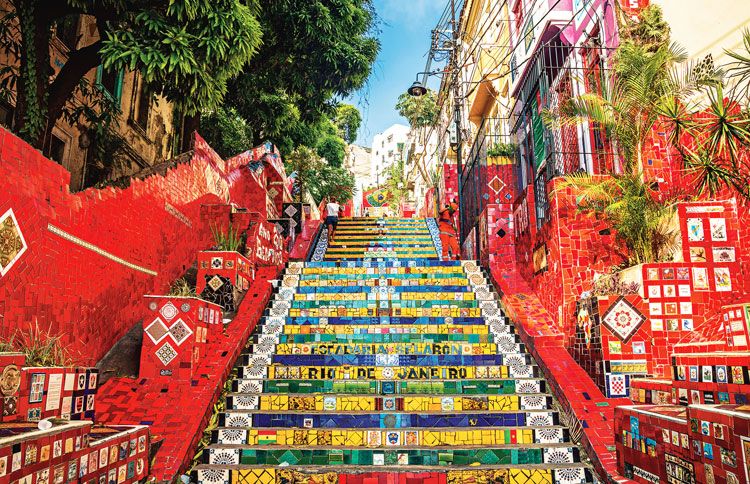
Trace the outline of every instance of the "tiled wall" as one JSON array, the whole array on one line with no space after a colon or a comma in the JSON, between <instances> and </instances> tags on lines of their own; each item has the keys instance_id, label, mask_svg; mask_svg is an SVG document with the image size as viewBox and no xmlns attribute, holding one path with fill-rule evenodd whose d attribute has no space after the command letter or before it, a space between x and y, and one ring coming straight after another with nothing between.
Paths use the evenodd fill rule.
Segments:
<instances>
[{"instance_id":1,"label":"tiled wall","mask_svg":"<svg viewBox=\"0 0 750 484\"><path fill-rule=\"evenodd\" d=\"M262 177L243 166L268 151L263 147L226 161L220 159L200 137L196 138L195 154L190 162L179 165L160 175L134 181L127 189L91 189L78 193L69 193L69 173L12 134L0 129L0 176L4 181L0 201L0 237L5 241L0 256L0 312L3 316L2 336L37 323L42 330L61 335L82 364L96 361L139 319L142 293L161 293L194 262L196 252L211 245L210 232L199 216L201 204L234 202L255 212L265 211L266 199Z\"/></svg>"}]
</instances>

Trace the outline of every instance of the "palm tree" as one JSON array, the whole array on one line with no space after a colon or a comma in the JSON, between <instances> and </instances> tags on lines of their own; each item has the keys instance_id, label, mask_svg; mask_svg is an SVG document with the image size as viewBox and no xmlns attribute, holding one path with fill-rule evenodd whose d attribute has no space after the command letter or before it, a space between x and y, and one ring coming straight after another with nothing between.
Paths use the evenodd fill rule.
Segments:
<instances>
[{"instance_id":1,"label":"palm tree","mask_svg":"<svg viewBox=\"0 0 750 484\"><path fill-rule=\"evenodd\" d=\"M630 173L608 177L600 177L580 172L567 175L555 187L554 195L558 197L561 193L571 190L576 194L575 201L577 210L604 220L615 230L615 237L628 251L620 254L631 265L669 260L672 254L679 246L678 240L679 230L673 223L676 212L675 205L660 203L639 175Z\"/></svg>"},{"instance_id":2,"label":"palm tree","mask_svg":"<svg viewBox=\"0 0 750 484\"><path fill-rule=\"evenodd\" d=\"M630 43L617 50L617 74L610 74L603 84L602 93L586 93L573 97L561 106L559 113L545 112L544 119L546 124L553 127L577 125L586 122L593 122L606 129L615 139L624 160L625 170L642 178L643 170L643 150L654 126L660 115L686 95L692 93L699 83L689 68L687 75L677 76L673 69L687 59L686 52L675 44L660 47L652 52L637 44Z\"/></svg>"}]
</instances>

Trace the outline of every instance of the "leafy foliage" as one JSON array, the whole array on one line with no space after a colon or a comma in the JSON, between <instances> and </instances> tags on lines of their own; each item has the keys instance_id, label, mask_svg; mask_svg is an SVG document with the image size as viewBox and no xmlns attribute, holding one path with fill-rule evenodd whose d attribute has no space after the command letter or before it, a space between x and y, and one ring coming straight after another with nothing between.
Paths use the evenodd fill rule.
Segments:
<instances>
[{"instance_id":1,"label":"leafy foliage","mask_svg":"<svg viewBox=\"0 0 750 484\"><path fill-rule=\"evenodd\" d=\"M223 158L228 158L245 151L253 146L253 140L252 133L246 120L240 116L234 108L230 107L220 107L215 110L204 112L202 116L201 125L201 135L208 140L212 148Z\"/></svg>"},{"instance_id":2,"label":"leafy foliage","mask_svg":"<svg viewBox=\"0 0 750 484\"><path fill-rule=\"evenodd\" d=\"M309 191L315 201L319 202L334 195L342 205L352 198L355 187L355 180L352 174L342 167L333 166L320 158L315 151L308 147L302 146L294 150L286 159L288 171L296 173L296 184L300 187L298 196L300 201L305 191Z\"/></svg>"},{"instance_id":3,"label":"leafy foliage","mask_svg":"<svg viewBox=\"0 0 750 484\"><path fill-rule=\"evenodd\" d=\"M293 151L286 157L287 171L295 174L296 184L299 188L298 193L298 201L302 202L305 191L309 191L312 180L322 169L323 163L315 151L306 146L300 146Z\"/></svg>"},{"instance_id":4,"label":"leafy foliage","mask_svg":"<svg viewBox=\"0 0 750 484\"><path fill-rule=\"evenodd\" d=\"M513 157L516 155L518 147L516 144L510 143L496 143L487 150L487 156L496 156Z\"/></svg>"},{"instance_id":5,"label":"leafy foliage","mask_svg":"<svg viewBox=\"0 0 750 484\"><path fill-rule=\"evenodd\" d=\"M170 289L169 294L170 296L183 297L196 297L196 291L195 287L191 286L185 278L178 278L173 284Z\"/></svg>"},{"instance_id":6,"label":"leafy foliage","mask_svg":"<svg viewBox=\"0 0 750 484\"><path fill-rule=\"evenodd\" d=\"M317 149L317 154L326 159L331 166L336 167L342 166L346 153L346 145L343 139L335 135L325 135L318 144Z\"/></svg>"},{"instance_id":7,"label":"leafy foliage","mask_svg":"<svg viewBox=\"0 0 750 484\"><path fill-rule=\"evenodd\" d=\"M230 224L226 229L224 229L212 224L210 228L216 245L216 249L220 251L240 251L242 244L242 234Z\"/></svg>"},{"instance_id":8,"label":"leafy foliage","mask_svg":"<svg viewBox=\"0 0 750 484\"><path fill-rule=\"evenodd\" d=\"M674 205L660 203L638 174L615 175L607 177L597 177L584 173L573 173L559 181L554 193L557 197L563 191L572 190L576 195L577 210L606 220L616 232L616 237L627 249L627 257L630 265L669 260L678 243L679 229L672 225L676 212Z\"/></svg>"},{"instance_id":9,"label":"leafy foliage","mask_svg":"<svg viewBox=\"0 0 750 484\"><path fill-rule=\"evenodd\" d=\"M0 341L0 351L7 351L20 352L26 354L26 366L35 367L63 367L73 365L73 360L63 340L63 336L53 334L40 328L37 321L34 326L26 330L16 330L8 340Z\"/></svg>"},{"instance_id":10,"label":"leafy foliage","mask_svg":"<svg viewBox=\"0 0 750 484\"><path fill-rule=\"evenodd\" d=\"M147 3L148 7L132 1L138 7L123 11L119 28L104 30L101 54L104 68L137 70L170 101L175 102L188 114L195 114L202 108L212 108L218 106L226 93L228 80L238 74L257 51L261 42L261 27L256 17L257 7L254 1L226 0L171 0ZM131 2L115 2L127 5Z\"/></svg>"},{"instance_id":11,"label":"leafy foliage","mask_svg":"<svg viewBox=\"0 0 750 484\"><path fill-rule=\"evenodd\" d=\"M396 105L396 109L401 116L407 119L412 129L429 126L433 126L437 121L439 113L437 103L437 97L434 91L428 89L426 95L415 97L405 93L401 94Z\"/></svg>"},{"instance_id":12,"label":"leafy foliage","mask_svg":"<svg viewBox=\"0 0 750 484\"><path fill-rule=\"evenodd\" d=\"M323 164L322 168L315 177L311 180L310 187L310 192L316 201L321 201L334 196L340 204L344 204L352 199L356 185L355 179L353 175L343 167L335 167L328 164Z\"/></svg>"},{"instance_id":13,"label":"leafy foliage","mask_svg":"<svg viewBox=\"0 0 750 484\"><path fill-rule=\"evenodd\" d=\"M403 160L397 160L385 170L386 179L385 184L385 189L387 203L397 211L400 207L402 202L406 200L409 192L406 188L407 183L405 169L405 164Z\"/></svg>"},{"instance_id":14,"label":"leafy foliage","mask_svg":"<svg viewBox=\"0 0 750 484\"><path fill-rule=\"evenodd\" d=\"M238 94L227 100L248 122L256 142L272 139L285 156L300 145L317 146L319 124L324 115L336 119L336 99L346 97L365 84L379 49L379 44L375 36L376 17L371 0L285 0L262 3L258 16L263 33L263 43L258 53L231 84L231 91ZM344 138L351 138L355 131L347 127Z\"/></svg>"},{"instance_id":15,"label":"leafy foliage","mask_svg":"<svg viewBox=\"0 0 750 484\"><path fill-rule=\"evenodd\" d=\"M15 127L20 135L38 148L43 148L56 121L73 98L82 78L92 69L101 64L108 70L138 70L153 91L176 103L187 115L218 106L226 93L228 80L239 72L260 46L261 30L256 15L257 7L253 0L158 0L154 1L94 0L62 0L52 3L43 3L36 0L16 0L15 11L5 12L0 20L0 49L7 53L13 68L3 69L0 91L5 94L12 92L16 95ZM100 39L88 45L78 46L70 52L67 60L55 77L51 75L49 43L52 25L82 14L95 21Z\"/></svg>"},{"instance_id":16,"label":"leafy foliage","mask_svg":"<svg viewBox=\"0 0 750 484\"><path fill-rule=\"evenodd\" d=\"M346 104L340 104L337 108L335 117L334 118L334 123L338 129L341 136L349 145L356 141L359 128L361 126L362 118L358 109L352 105Z\"/></svg>"}]
</instances>

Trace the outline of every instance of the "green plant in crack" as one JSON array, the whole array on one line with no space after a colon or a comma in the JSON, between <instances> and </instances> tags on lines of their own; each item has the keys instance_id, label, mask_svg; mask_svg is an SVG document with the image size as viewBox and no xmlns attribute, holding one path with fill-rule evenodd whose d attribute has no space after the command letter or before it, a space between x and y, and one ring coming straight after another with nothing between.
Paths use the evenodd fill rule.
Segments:
<instances>
[{"instance_id":1,"label":"green plant in crack","mask_svg":"<svg viewBox=\"0 0 750 484\"><path fill-rule=\"evenodd\" d=\"M178 278L173 284L170 289L169 295L177 297L196 297L196 291L194 287L189 284L185 278Z\"/></svg>"},{"instance_id":2,"label":"green plant in crack","mask_svg":"<svg viewBox=\"0 0 750 484\"><path fill-rule=\"evenodd\" d=\"M242 242L242 234L236 229L230 225L226 229L221 228L214 224L211 225L211 231L218 251L228 251L237 252L241 248Z\"/></svg>"}]
</instances>

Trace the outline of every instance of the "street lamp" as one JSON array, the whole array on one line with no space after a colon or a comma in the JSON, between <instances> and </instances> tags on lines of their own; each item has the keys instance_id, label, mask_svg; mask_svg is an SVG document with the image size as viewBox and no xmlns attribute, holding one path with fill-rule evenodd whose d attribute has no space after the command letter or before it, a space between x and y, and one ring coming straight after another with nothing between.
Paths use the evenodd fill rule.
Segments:
<instances>
[{"instance_id":1,"label":"street lamp","mask_svg":"<svg viewBox=\"0 0 750 484\"><path fill-rule=\"evenodd\" d=\"M414 97L421 97L427 93L427 88L418 79L414 81L411 87L407 90L408 94Z\"/></svg>"}]
</instances>

